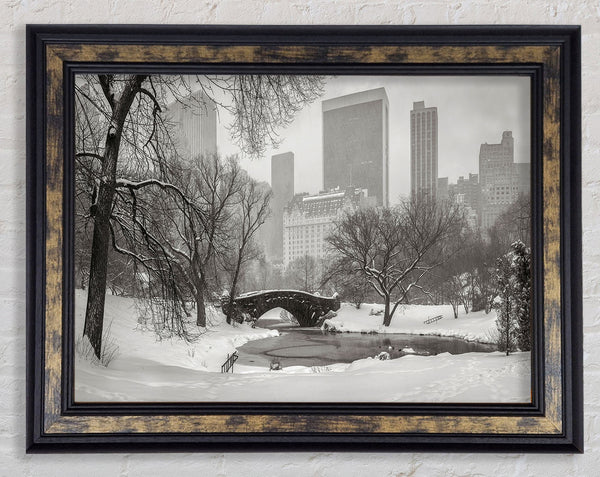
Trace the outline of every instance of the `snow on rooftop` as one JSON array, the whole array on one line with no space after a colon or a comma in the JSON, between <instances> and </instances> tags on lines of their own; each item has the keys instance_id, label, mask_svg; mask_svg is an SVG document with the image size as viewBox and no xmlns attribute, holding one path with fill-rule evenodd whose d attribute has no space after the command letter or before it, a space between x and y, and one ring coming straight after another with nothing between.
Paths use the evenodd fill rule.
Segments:
<instances>
[{"instance_id":1,"label":"snow on rooftop","mask_svg":"<svg viewBox=\"0 0 600 477\"><path fill-rule=\"evenodd\" d=\"M302 200L305 202L323 199L340 198L345 196L345 191L341 191L343 192L334 192L321 194L313 196L304 197Z\"/></svg>"}]
</instances>

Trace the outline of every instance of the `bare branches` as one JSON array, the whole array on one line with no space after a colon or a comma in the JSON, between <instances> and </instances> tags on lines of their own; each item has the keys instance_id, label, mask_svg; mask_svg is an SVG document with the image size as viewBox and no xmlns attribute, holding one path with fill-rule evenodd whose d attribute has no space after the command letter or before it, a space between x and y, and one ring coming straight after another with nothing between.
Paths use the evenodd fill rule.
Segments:
<instances>
[{"instance_id":1,"label":"bare branches","mask_svg":"<svg viewBox=\"0 0 600 477\"><path fill-rule=\"evenodd\" d=\"M297 75L198 76L194 84L189 76L130 74L78 75L75 80L75 123L76 196L77 217L86 223L77 227L79 241L87 244L89 252L89 290L84 333L89 336L96 353L100 353L108 264L114 251L134 264L133 275L137 281L135 266L145 267L146 278L159 280L153 285L147 284L145 295L182 302L188 294L194 295L199 310L204 308L203 295L207 285L207 271L230 253L237 236L231 224L237 206L243 208L239 196L244 184L240 168L234 161L205 158L192 166L196 159L185 156L178 150L174 132L175 123L168 113L169 105L175 103L206 108L221 105L233 114L232 135L244 152L255 157L265 150L266 144L276 142L277 129L287 125L298 111L322 92L322 78ZM242 241L247 242L265 220L243 213L239 217L246 233ZM260 216L265 215L266 206L258 202L246 204ZM87 233L87 223L93 225L91 241ZM243 256L247 260L249 247L245 244ZM119 272L120 281L128 274Z\"/></svg>"},{"instance_id":2,"label":"bare branches","mask_svg":"<svg viewBox=\"0 0 600 477\"><path fill-rule=\"evenodd\" d=\"M293 119L299 110L316 99L322 94L324 81L322 76L280 75L238 75L211 79L210 85L230 93L232 101L225 106L234 118L230 128L231 136L238 144L242 151L252 157L257 157L262 155L268 143L276 147L278 143L278 129L286 127Z\"/></svg>"},{"instance_id":3,"label":"bare branches","mask_svg":"<svg viewBox=\"0 0 600 477\"><path fill-rule=\"evenodd\" d=\"M451 250L461 245L458 239L464 225L460 211L456 205L417 198L412 198L395 208L369 208L359 209L346 215L338 224L334 232L327 240L341 259L360 271L377 294L385 299L386 307L384 325L388 326L398 305L407 300L412 289L427 292L419 283L429 272L447 259ZM392 300L394 304L390 310Z\"/></svg>"},{"instance_id":4,"label":"bare branches","mask_svg":"<svg viewBox=\"0 0 600 477\"><path fill-rule=\"evenodd\" d=\"M112 90L113 75L106 75L100 74L102 75L98 75L98 79L103 92L106 99L111 107L113 111L115 107L114 97L114 93Z\"/></svg>"}]
</instances>

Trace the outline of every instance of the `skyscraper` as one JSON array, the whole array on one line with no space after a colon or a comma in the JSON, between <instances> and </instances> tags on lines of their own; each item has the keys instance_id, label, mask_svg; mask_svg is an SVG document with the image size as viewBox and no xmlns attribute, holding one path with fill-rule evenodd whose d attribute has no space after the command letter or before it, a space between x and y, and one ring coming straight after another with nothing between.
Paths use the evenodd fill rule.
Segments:
<instances>
[{"instance_id":1,"label":"skyscraper","mask_svg":"<svg viewBox=\"0 0 600 477\"><path fill-rule=\"evenodd\" d=\"M323 179L325 192L337 187L344 191L348 186L367 189L368 196L376 197L377 205L388 205L388 170L389 166L388 147L388 99L384 88L379 88L322 101L323 127Z\"/></svg>"},{"instance_id":2,"label":"skyscraper","mask_svg":"<svg viewBox=\"0 0 600 477\"><path fill-rule=\"evenodd\" d=\"M292 151L279 154L273 155L271 159L271 185L272 195L270 203L271 211L271 215L266 225L266 229L269 233L269 248L265 251L272 262L281 262L283 258L283 212L285 208L294 196L294 155Z\"/></svg>"},{"instance_id":3,"label":"skyscraper","mask_svg":"<svg viewBox=\"0 0 600 477\"><path fill-rule=\"evenodd\" d=\"M175 124L174 131L174 139L181 155L192 157L215 154L217 150L217 136L216 127L217 119L215 102L204 94L202 89L191 94L188 102L183 103L178 101L171 103L167 108L167 117Z\"/></svg>"},{"instance_id":4,"label":"skyscraper","mask_svg":"<svg viewBox=\"0 0 600 477\"><path fill-rule=\"evenodd\" d=\"M438 180L438 116L436 107L425 107L424 101L413 102L413 109L410 113L410 136L411 158L411 193L414 195L427 195L435 197L436 195Z\"/></svg>"},{"instance_id":5,"label":"skyscraper","mask_svg":"<svg viewBox=\"0 0 600 477\"><path fill-rule=\"evenodd\" d=\"M529 163L514 163L514 139L511 131L503 131L500 144L481 144L479 158L479 170L482 198L482 205L481 226L484 231L492 227L500 214L516 201L520 193L529 193Z\"/></svg>"}]
</instances>

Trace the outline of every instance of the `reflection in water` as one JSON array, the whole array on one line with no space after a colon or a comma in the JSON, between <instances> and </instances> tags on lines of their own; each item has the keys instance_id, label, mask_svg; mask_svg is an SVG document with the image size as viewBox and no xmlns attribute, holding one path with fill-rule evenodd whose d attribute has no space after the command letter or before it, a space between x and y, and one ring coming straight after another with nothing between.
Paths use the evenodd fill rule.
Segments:
<instances>
[{"instance_id":1,"label":"reflection in water","mask_svg":"<svg viewBox=\"0 0 600 477\"><path fill-rule=\"evenodd\" d=\"M296 365L309 366L320 366L342 362L349 363L358 359L373 357L383 351L388 352L392 359L408 354L431 355L447 352L455 355L470 352L494 352L496 346L466 341L455 338L401 334L370 334L348 333L331 333L313 329L286 328L281 330L281 336L252 341L247 343L238 349L240 355L239 364L259 366L267 366L274 360L279 361L283 367Z\"/></svg>"}]
</instances>

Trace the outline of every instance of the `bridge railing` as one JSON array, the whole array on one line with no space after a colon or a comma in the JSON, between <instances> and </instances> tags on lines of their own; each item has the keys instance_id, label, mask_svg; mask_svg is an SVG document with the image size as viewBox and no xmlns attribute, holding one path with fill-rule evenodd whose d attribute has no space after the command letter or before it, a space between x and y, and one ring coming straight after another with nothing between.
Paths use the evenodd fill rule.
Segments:
<instances>
[{"instance_id":1,"label":"bridge railing","mask_svg":"<svg viewBox=\"0 0 600 477\"><path fill-rule=\"evenodd\" d=\"M221 367L221 373L227 373L230 369L232 373L234 364L237 360L239 357L237 351L235 351L232 355L227 354L227 359Z\"/></svg>"}]
</instances>

